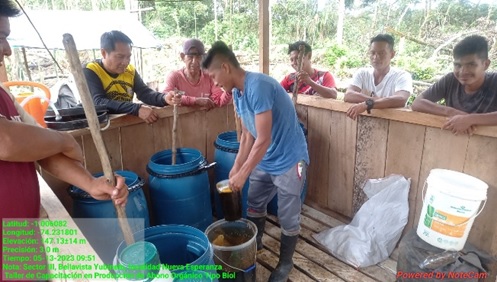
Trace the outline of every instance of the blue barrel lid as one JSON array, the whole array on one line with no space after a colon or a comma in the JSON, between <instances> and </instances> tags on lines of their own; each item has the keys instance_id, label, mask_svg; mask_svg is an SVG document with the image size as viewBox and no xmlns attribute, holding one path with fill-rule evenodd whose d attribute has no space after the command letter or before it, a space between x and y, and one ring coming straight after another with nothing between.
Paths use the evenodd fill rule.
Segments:
<instances>
[{"instance_id":1,"label":"blue barrel lid","mask_svg":"<svg viewBox=\"0 0 497 282\"><path fill-rule=\"evenodd\" d=\"M170 149L158 152L153 155L148 163L147 168L153 172L158 174L171 175L181 174L190 172L195 171L204 166L206 163L205 159L200 151L196 149L190 148L178 148L176 154L176 164L172 166L172 150Z\"/></svg>"},{"instance_id":2,"label":"blue barrel lid","mask_svg":"<svg viewBox=\"0 0 497 282\"><path fill-rule=\"evenodd\" d=\"M159 255L158 257L158 252L154 244L146 241L140 241L126 247L120 255L118 259L119 263L126 267L129 265L135 265L160 264Z\"/></svg>"},{"instance_id":3,"label":"blue barrel lid","mask_svg":"<svg viewBox=\"0 0 497 282\"><path fill-rule=\"evenodd\" d=\"M238 152L240 143L238 142L237 137L236 131L227 131L218 135L218 136L214 144L216 148L223 150L223 149L227 149L236 150L236 152Z\"/></svg>"}]
</instances>

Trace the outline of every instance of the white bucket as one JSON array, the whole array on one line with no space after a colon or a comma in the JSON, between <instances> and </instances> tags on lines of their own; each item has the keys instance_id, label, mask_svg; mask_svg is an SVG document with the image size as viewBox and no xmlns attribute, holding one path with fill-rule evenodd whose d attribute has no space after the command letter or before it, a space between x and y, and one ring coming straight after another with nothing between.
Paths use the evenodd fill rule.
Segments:
<instances>
[{"instance_id":1,"label":"white bucket","mask_svg":"<svg viewBox=\"0 0 497 282\"><path fill-rule=\"evenodd\" d=\"M474 220L484 208L486 202L488 185L484 182L476 178L466 174L454 171L443 169L432 169L425 183L423 191L427 185L426 195L423 199L423 206L420 217L417 230L417 235L426 242L436 247L447 250L461 250L464 246L472 226ZM484 201L483 205L480 210L481 201Z\"/></svg>"}]
</instances>

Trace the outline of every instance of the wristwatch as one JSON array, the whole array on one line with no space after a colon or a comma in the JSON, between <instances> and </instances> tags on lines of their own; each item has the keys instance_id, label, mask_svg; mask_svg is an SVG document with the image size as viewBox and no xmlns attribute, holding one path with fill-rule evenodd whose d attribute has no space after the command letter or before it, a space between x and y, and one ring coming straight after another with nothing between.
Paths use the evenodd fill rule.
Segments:
<instances>
[{"instance_id":1,"label":"wristwatch","mask_svg":"<svg viewBox=\"0 0 497 282\"><path fill-rule=\"evenodd\" d=\"M371 114L371 109L373 108L374 104L374 100L372 99L367 99L365 102L365 103L367 107L367 113L370 114Z\"/></svg>"}]
</instances>

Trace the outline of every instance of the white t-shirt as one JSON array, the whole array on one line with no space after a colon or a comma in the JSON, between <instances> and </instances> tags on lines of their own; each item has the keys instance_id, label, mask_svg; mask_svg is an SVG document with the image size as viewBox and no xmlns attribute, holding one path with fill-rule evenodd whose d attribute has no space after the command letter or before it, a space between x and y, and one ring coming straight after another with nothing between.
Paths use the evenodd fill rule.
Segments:
<instances>
[{"instance_id":1,"label":"white t-shirt","mask_svg":"<svg viewBox=\"0 0 497 282\"><path fill-rule=\"evenodd\" d=\"M355 86L360 88L362 93L369 96L373 91L376 97L388 97L394 95L395 92L400 91L406 91L411 94L413 92L412 81L411 75L407 72L398 68L390 67L390 70L379 84L375 86L373 73L374 69L372 68L362 68L357 71L353 76L351 84Z\"/></svg>"}]
</instances>

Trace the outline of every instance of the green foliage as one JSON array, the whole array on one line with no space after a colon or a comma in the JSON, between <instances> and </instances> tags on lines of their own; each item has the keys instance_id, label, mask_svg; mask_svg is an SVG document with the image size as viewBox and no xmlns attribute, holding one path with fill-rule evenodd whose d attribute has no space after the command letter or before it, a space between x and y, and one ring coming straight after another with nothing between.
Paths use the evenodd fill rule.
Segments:
<instances>
[{"instance_id":1,"label":"green foliage","mask_svg":"<svg viewBox=\"0 0 497 282\"><path fill-rule=\"evenodd\" d=\"M340 46L336 44L333 44L327 48L324 55L325 62L330 66L338 70L343 69L354 69L365 65L366 62L364 60L357 51L351 50L343 46Z\"/></svg>"},{"instance_id":2,"label":"green foliage","mask_svg":"<svg viewBox=\"0 0 497 282\"><path fill-rule=\"evenodd\" d=\"M435 73L435 69L431 67L426 67L428 68L415 68L410 70L410 71L412 74L413 79L416 80L425 81L430 80L434 77Z\"/></svg>"},{"instance_id":3,"label":"green foliage","mask_svg":"<svg viewBox=\"0 0 497 282\"><path fill-rule=\"evenodd\" d=\"M154 32L159 38L166 38L172 36L199 37L200 30L204 28L206 24L213 18L212 2L192 2L193 4L182 2L157 2L155 6L155 10L145 13L144 24Z\"/></svg>"},{"instance_id":4,"label":"green foliage","mask_svg":"<svg viewBox=\"0 0 497 282\"><path fill-rule=\"evenodd\" d=\"M340 58L344 57L347 53L347 51L344 47L334 44L328 48L325 54L325 57L328 64L332 66L335 66Z\"/></svg>"},{"instance_id":5,"label":"green foliage","mask_svg":"<svg viewBox=\"0 0 497 282\"><path fill-rule=\"evenodd\" d=\"M411 94L408 99L406 103L406 106L409 107L411 106L416 97L416 95L415 94Z\"/></svg>"},{"instance_id":6,"label":"green foliage","mask_svg":"<svg viewBox=\"0 0 497 282\"><path fill-rule=\"evenodd\" d=\"M446 73L452 66L451 50L458 39L457 35L464 36L471 31L489 37L491 45L495 46L497 18L497 3L482 4L472 0L345 0L345 11L342 44L337 44L337 27L340 1L332 0L273 0L271 4L271 47L289 44L299 40L305 40L316 50L323 50L323 54L313 53L313 60L328 66L336 74L349 77L355 68L368 65L368 59L365 55L369 46L369 39L379 33L395 33L397 54L393 63L410 72L415 80L432 80L436 74ZM259 45L258 31L259 33L258 1L248 0L157 1L141 1L131 0L141 8L154 7L152 11L145 11L141 13L143 24L162 40L171 37L198 37L208 46L217 39L232 45L235 50L246 52L255 58ZM117 10L125 8L125 0L20 0L22 5L27 9ZM272 49L271 59L287 60L286 48ZM497 51L491 49L490 58L492 62L491 69L497 68ZM440 46L445 47L434 52Z\"/></svg>"},{"instance_id":7,"label":"green foliage","mask_svg":"<svg viewBox=\"0 0 497 282\"><path fill-rule=\"evenodd\" d=\"M406 56L399 56L395 57L395 62L394 60L395 65L409 72L414 80L425 81L429 81L433 79L436 73L439 68L434 62L426 60L422 54L412 53Z\"/></svg>"},{"instance_id":8,"label":"green foliage","mask_svg":"<svg viewBox=\"0 0 497 282\"><path fill-rule=\"evenodd\" d=\"M336 1L328 0L323 0L323 7L318 7L318 0L309 0L305 1L299 0L277 0L271 8L272 16L272 32L274 40L274 44L287 44L292 43L298 40L304 40L313 46L318 44L333 36L336 31L337 10Z\"/></svg>"}]
</instances>

